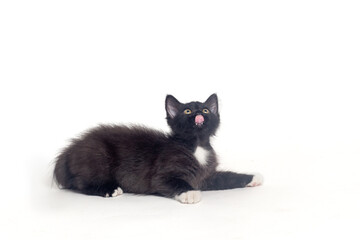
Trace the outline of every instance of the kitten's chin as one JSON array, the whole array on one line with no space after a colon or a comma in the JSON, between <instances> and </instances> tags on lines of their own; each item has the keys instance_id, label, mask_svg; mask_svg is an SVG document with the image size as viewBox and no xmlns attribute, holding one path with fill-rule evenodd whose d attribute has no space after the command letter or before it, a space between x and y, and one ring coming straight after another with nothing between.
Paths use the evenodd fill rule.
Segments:
<instances>
[{"instance_id":1,"label":"kitten's chin","mask_svg":"<svg viewBox=\"0 0 360 240\"><path fill-rule=\"evenodd\" d=\"M202 123L197 123L196 122L195 127L202 128L204 124Z\"/></svg>"},{"instance_id":2,"label":"kitten's chin","mask_svg":"<svg viewBox=\"0 0 360 240\"><path fill-rule=\"evenodd\" d=\"M203 130L205 127L205 125L203 124L196 124L193 126L196 131L203 131Z\"/></svg>"}]
</instances>

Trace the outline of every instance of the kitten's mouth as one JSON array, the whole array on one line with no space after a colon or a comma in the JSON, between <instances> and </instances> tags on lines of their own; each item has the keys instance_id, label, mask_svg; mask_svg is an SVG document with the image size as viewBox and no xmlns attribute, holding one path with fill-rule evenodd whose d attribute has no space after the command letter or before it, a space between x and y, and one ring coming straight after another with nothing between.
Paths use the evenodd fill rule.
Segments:
<instances>
[{"instance_id":1,"label":"kitten's mouth","mask_svg":"<svg viewBox=\"0 0 360 240\"><path fill-rule=\"evenodd\" d=\"M203 116L201 115L197 115L195 118L195 122L196 126L200 127L204 124L204 120L205 121Z\"/></svg>"}]
</instances>

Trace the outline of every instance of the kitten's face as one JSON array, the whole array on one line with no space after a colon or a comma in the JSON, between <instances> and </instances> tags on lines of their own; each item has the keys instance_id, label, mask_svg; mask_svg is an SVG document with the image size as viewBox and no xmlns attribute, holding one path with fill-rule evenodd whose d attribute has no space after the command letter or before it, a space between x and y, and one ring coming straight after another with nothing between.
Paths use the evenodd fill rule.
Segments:
<instances>
[{"instance_id":1,"label":"kitten's face","mask_svg":"<svg viewBox=\"0 0 360 240\"><path fill-rule=\"evenodd\" d=\"M220 120L218 109L218 102L217 95L213 93L204 103L200 102L192 102L184 104L179 102L177 99L170 95L168 95L166 99L166 103L167 121L173 132L179 134L189 136L207 137L215 134L216 130L218 127Z\"/></svg>"}]
</instances>

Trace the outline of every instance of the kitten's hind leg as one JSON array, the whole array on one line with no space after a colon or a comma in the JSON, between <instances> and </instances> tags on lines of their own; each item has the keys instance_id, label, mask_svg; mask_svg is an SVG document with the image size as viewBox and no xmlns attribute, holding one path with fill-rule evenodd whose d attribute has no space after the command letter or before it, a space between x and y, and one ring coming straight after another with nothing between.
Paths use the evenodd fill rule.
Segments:
<instances>
[{"instance_id":1,"label":"kitten's hind leg","mask_svg":"<svg viewBox=\"0 0 360 240\"><path fill-rule=\"evenodd\" d=\"M116 190L115 188L111 194L107 193L106 194L105 196L106 198L111 197L115 197L119 196L123 194L123 190L119 187L116 188Z\"/></svg>"},{"instance_id":2,"label":"kitten's hind leg","mask_svg":"<svg viewBox=\"0 0 360 240\"><path fill-rule=\"evenodd\" d=\"M90 185L79 191L82 193L89 195L94 195L104 197L115 197L120 195L124 192L123 191L116 183L109 183L98 186Z\"/></svg>"}]
</instances>

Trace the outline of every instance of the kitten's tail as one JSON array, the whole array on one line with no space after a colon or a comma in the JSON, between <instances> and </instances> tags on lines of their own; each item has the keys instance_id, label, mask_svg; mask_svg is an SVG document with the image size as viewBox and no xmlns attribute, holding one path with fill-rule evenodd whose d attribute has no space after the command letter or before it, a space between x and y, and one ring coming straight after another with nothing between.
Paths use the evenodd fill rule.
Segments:
<instances>
[{"instance_id":1,"label":"kitten's tail","mask_svg":"<svg viewBox=\"0 0 360 240\"><path fill-rule=\"evenodd\" d=\"M67 189L71 188L71 183L70 178L71 180L71 174L68 167L67 162L68 162L65 154L63 153L57 157L53 177L54 182L56 183L59 188L65 188Z\"/></svg>"}]
</instances>

